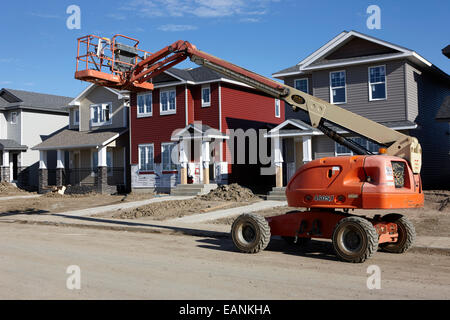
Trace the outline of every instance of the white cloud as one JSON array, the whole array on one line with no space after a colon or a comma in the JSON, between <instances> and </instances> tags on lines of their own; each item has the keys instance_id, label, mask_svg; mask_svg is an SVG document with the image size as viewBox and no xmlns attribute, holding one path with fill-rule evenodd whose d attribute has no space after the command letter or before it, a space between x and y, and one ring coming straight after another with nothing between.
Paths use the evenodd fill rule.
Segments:
<instances>
[{"instance_id":1,"label":"white cloud","mask_svg":"<svg viewBox=\"0 0 450 320\"><path fill-rule=\"evenodd\" d=\"M138 15L146 17L175 17L192 16L204 18L211 18L237 16L242 16L263 15L268 13L268 9L272 3L281 1L279 0L132 0L126 5L120 8L123 10L137 12Z\"/></svg>"},{"instance_id":2,"label":"white cloud","mask_svg":"<svg viewBox=\"0 0 450 320\"><path fill-rule=\"evenodd\" d=\"M12 84L12 81L0 81L0 85L7 85Z\"/></svg>"},{"instance_id":3,"label":"white cloud","mask_svg":"<svg viewBox=\"0 0 450 320\"><path fill-rule=\"evenodd\" d=\"M258 18L243 18L239 20L241 21L239 22L248 23L256 23L260 21Z\"/></svg>"},{"instance_id":4,"label":"white cloud","mask_svg":"<svg viewBox=\"0 0 450 320\"><path fill-rule=\"evenodd\" d=\"M196 30L197 28L196 26L190 25L182 25L170 24L166 24L168 25L163 25L157 28L159 30L167 32L178 32L185 31Z\"/></svg>"}]
</instances>

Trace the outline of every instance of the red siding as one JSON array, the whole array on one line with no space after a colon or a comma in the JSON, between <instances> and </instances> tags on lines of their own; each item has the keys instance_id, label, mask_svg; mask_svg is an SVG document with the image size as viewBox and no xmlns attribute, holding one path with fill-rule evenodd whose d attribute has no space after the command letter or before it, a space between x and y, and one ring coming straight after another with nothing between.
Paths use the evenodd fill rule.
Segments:
<instances>
[{"instance_id":1,"label":"red siding","mask_svg":"<svg viewBox=\"0 0 450 320\"><path fill-rule=\"evenodd\" d=\"M202 101L201 92L202 86L200 85L193 87L192 93L194 100L194 106L195 120L200 121L205 124L213 128L219 129L219 104L218 83L210 83L211 103L209 107L202 107Z\"/></svg>"},{"instance_id":2,"label":"red siding","mask_svg":"<svg viewBox=\"0 0 450 320\"><path fill-rule=\"evenodd\" d=\"M137 102L136 93L132 93L130 98L131 116L131 146L132 164L138 164L138 144L154 143L155 163L160 163L161 145L162 142L170 142L172 133L177 129L183 128L186 126L185 115L185 86L176 86L176 114L168 115L160 115L160 95L159 97L160 90L156 88L153 92L153 115L150 117L137 118Z\"/></svg>"},{"instance_id":3,"label":"red siding","mask_svg":"<svg viewBox=\"0 0 450 320\"><path fill-rule=\"evenodd\" d=\"M253 89L240 87L235 85L223 83L221 88L222 96L222 132L226 133L226 129L240 129L239 122L234 120L239 119L271 124L281 124L285 119L285 115L283 102L280 100L280 118L275 117L275 100L273 97L267 96ZM230 154L227 143L223 143L223 148L224 160L228 161L230 160L225 157ZM232 166L230 163L228 166L229 173L232 173ZM241 128L245 130L247 128Z\"/></svg>"},{"instance_id":4,"label":"red siding","mask_svg":"<svg viewBox=\"0 0 450 320\"><path fill-rule=\"evenodd\" d=\"M259 128L265 124L278 124L283 122L285 117L283 103L280 104L280 118L275 118L275 99L252 89L225 83L221 83L222 103L222 132L226 133L227 129L247 128L240 125ZM153 93L153 113L152 117L137 118L136 93L131 94L131 142L132 164L138 164L138 144L153 143L155 152L155 163L160 163L161 142L169 142L174 130L186 127L185 92L185 85L176 87L177 93L176 99L177 111L175 115L160 115L159 96L160 89L155 89ZM211 83L211 107L201 108L201 85L188 86L188 122L200 121L205 124L217 129L219 128L219 83ZM226 143L224 143L224 158L226 154ZM228 170L231 174L231 164Z\"/></svg>"}]
</instances>

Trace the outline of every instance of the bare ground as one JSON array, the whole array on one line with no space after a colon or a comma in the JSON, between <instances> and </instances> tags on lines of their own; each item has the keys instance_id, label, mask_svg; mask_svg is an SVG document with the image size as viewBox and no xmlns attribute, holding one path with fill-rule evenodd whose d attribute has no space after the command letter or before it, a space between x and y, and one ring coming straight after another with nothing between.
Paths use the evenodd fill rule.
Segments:
<instances>
[{"instance_id":1,"label":"bare ground","mask_svg":"<svg viewBox=\"0 0 450 320\"><path fill-rule=\"evenodd\" d=\"M1 282L0 299L234 299L450 299L450 259L446 256L414 252L398 255L378 252L364 264L353 264L337 261L329 243L313 241L314 245L302 251L279 240L271 242L266 250L252 255L236 252L230 239L222 239L189 236L124 232L1 223L0 228L0 266ZM68 290L65 285L69 276L66 272L69 265L78 265L81 271L81 290ZM367 267L375 264L381 269L381 290L369 290L366 285L369 276Z\"/></svg>"},{"instance_id":2,"label":"bare ground","mask_svg":"<svg viewBox=\"0 0 450 320\"><path fill-rule=\"evenodd\" d=\"M392 211L386 210L355 210L350 212L357 215L363 215L368 217L372 217L376 214L381 214L383 215L392 212L403 214L412 221L416 229L417 234L423 236L435 236L450 237L450 205L449 201L450 197L450 191L444 190L430 190L425 192L425 203L423 208L411 209L397 209ZM285 206L260 211L256 213L266 216L271 216L280 215L295 210L304 211L304 208L296 208ZM226 217L228 218L219 219L212 222L218 224L226 224L231 225L236 217Z\"/></svg>"},{"instance_id":3,"label":"bare ground","mask_svg":"<svg viewBox=\"0 0 450 320\"><path fill-rule=\"evenodd\" d=\"M24 196L22 195L28 195L37 194L34 192L29 192L25 190L21 189L10 183L6 182L0 182L0 198L2 197L6 197L18 195Z\"/></svg>"},{"instance_id":4,"label":"bare ground","mask_svg":"<svg viewBox=\"0 0 450 320\"><path fill-rule=\"evenodd\" d=\"M95 207L133 201L148 199L152 198L152 194L139 194L126 197L122 195L103 195L94 193L82 195L62 195L55 193L49 193L37 198L27 199L14 199L0 202L0 216L6 216L18 214L35 214L56 213L68 211Z\"/></svg>"},{"instance_id":5,"label":"bare ground","mask_svg":"<svg viewBox=\"0 0 450 320\"><path fill-rule=\"evenodd\" d=\"M119 219L140 219L163 220L176 218L194 214L202 213L247 205L262 200L253 194L251 190L235 184L220 186L206 195L198 196L192 199L184 200L173 200L149 204L137 208L124 210L119 210L112 212L96 214L94 217L105 217Z\"/></svg>"},{"instance_id":6,"label":"bare ground","mask_svg":"<svg viewBox=\"0 0 450 320\"><path fill-rule=\"evenodd\" d=\"M256 201L239 202L231 201L212 201L204 200L198 197L186 200L172 200L145 205L137 208L125 210L121 210L93 215L93 217L104 217L119 219L141 219L158 220L158 221L180 217L195 214L225 209L247 205Z\"/></svg>"}]
</instances>

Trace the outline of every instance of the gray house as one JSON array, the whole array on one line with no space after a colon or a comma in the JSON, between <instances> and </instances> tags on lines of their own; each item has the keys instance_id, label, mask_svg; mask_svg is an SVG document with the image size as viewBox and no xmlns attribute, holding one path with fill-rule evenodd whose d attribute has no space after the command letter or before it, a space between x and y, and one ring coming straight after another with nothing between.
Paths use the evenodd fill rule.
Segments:
<instances>
[{"instance_id":1,"label":"gray house","mask_svg":"<svg viewBox=\"0 0 450 320\"><path fill-rule=\"evenodd\" d=\"M282 80L289 85L399 131L418 138L423 148L423 164L422 175L424 186L440 188L450 186L450 147L449 124L436 122L435 117L444 99L450 92L450 77L414 51L355 31L344 31L294 66L274 73L274 77ZM282 138L284 184L302 163L324 157L352 154L350 150L336 143L308 125L309 119L304 112L294 113L290 107L286 105L286 121L271 132L278 132ZM373 152L377 152L379 146L364 139L354 137L357 141Z\"/></svg>"},{"instance_id":2,"label":"gray house","mask_svg":"<svg viewBox=\"0 0 450 320\"><path fill-rule=\"evenodd\" d=\"M112 193L118 191L127 191L130 187L129 144L128 124L129 114L129 96L127 92L120 92L116 90L91 84L74 99L65 103L69 114L69 122L68 127L52 136L40 144L35 145L32 149L40 152L40 161L39 192L45 192L49 185L66 185L72 188L71 193L96 191L102 193ZM57 155L55 163L50 163L48 156L53 151ZM56 176L55 181L51 181L50 176L53 171Z\"/></svg>"},{"instance_id":3,"label":"gray house","mask_svg":"<svg viewBox=\"0 0 450 320\"><path fill-rule=\"evenodd\" d=\"M2 88L0 91L0 166L1 164L0 177L0 181L14 182L22 187L33 190L38 187L38 172L39 152L28 148L43 141L56 131L60 130L67 125L68 111L62 108L74 98L32 92ZM56 153L50 153L48 159L50 163L56 162Z\"/></svg>"}]
</instances>

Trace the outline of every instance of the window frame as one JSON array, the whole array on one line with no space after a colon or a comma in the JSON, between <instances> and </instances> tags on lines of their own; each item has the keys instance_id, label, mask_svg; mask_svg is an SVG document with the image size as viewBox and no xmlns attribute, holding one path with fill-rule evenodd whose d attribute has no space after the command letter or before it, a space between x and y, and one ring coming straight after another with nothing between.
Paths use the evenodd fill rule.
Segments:
<instances>
[{"instance_id":1,"label":"window frame","mask_svg":"<svg viewBox=\"0 0 450 320\"><path fill-rule=\"evenodd\" d=\"M349 150L351 152L347 153L338 153L337 150L338 146L346 147L340 144L336 142L335 141L335 146L334 153L336 157L339 156L352 156L354 155L353 151ZM369 145L371 142L370 140L363 137L357 136L354 136L350 137L345 137L349 139L359 138L363 139L366 143L366 144L365 148L370 151ZM378 154L378 152L374 152L373 155Z\"/></svg>"},{"instance_id":2,"label":"window frame","mask_svg":"<svg viewBox=\"0 0 450 320\"><path fill-rule=\"evenodd\" d=\"M105 103L99 103L91 104L90 107L90 121L91 127L97 127L101 126L108 125L112 124L112 102L107 102ZM98 119L99 121L95 122L94 123L93 113L94 107L99 107L101 108L101 112L103 115L103 113L106 108L104 110L104 106L108 106L110 110L109 115L109 120L107 121L100 121L100 116ZM100 115L97 112L98 116Z\"/></svg>"},{"instance_id":3,"label":"window frame","mask_svg":"<svg viewBox=\"0 0 450 320\"><path fill-rule=\"evenodd\" d=\"M368 69L368 85L369 97L369 101L376 101L387 100L387 82L386 69L386 65L377 65L375 66L369 66ZM373 68L377 68L380 67L384 67L384 82L379 82L371 83L370 74L370 69ZM383 98L372 98L372 84L382 84L380 83L384 83L385 87L385 97Z\"/></svg>"},{"instance_id":4,"label":"window frame","mask_svg":"<svg viewBox=\"0 0 450 320\"><path fill-rule=\"evenodd\" d=\"M346 70L337 70L335 71L330 71L329 74L329 85L330 103L337 105L340 104L346 104L347 102L347 84L346 80L347 80L346 74ZM332 85L331 74L336 73L340 73L343 72L345 81L344 82L344 86L336 87L332 87ZM344 92L345 98L343 102L334 102L332 91L334 89L338 89L340 88L344 88Z\"/></svg>"},{"instance_id":5,"label":"window frame","mask_svg":"<svg viewBox=\"0 0 450 320\"><path fill-rule=\"evenodd\" d=\"M161 167L163 172L173 172L178 170L177 165L177 164L172 162L171 157L170 160L170 164L174 166L174 168L165 169L164 164L164 155L163 157L164 148L165 146L172 145L176 148L177 147L177 143L171 142L163 142L165 143L161 143Z\"/></svg>"},{"instance_id":6,"label":"window frame","mask_svg":"<svg viewBox=\"0 0 450 320\"><path fill-rule=\"evenodd\" d=\"M305 77L303 78L294 79L294 88L296 88L296 89L301 91L303 90L298 89L296 85L297 81L307 80L306 81L306 85L307 91L303 91L304 92L308 94L309 94L309 78Z\"/></svg>"},{"instance_id":7,"label":"window frame","mask_svg":"<svg viewBox=\"0 0 450 320\"><path fill-rule=\"evenodd\" d=\"M136 100L137 112L137 116L138 118L145 117L149 117L153 115L153 93L151 92L145 92L147 93L143 93L137 94ZM139 97L142 96L144 100L144 112L142 113L140 112L139 107ZM145 96L150 96L151 98L150 112L147 111L148 105L147 107L146 100Z\"/></svg>"},{"instance_id":8,"label":"window frame","mask_svg":"<svg viewBox=\"0 0 450 320\"><path fill-rule=\"evenodd\" d=\"M275 116L276 118L280 118L281 116L281 100L279 99L275 99Z\"/></svg>"},{"instance_id":9,"label":"window frame","mask_svg":"<svg viewBox=\"0 0 450 320\"><path fill-rule=\"evenodd\" d=\"M80 112L79 108L73 108L73 120L72 124L75 126L79 126L80 120ZM78 113L78 122L77 119L76 114Z\"/></svg>"},{"instance_id":10,"label":"window frame","mask_svg":"<svg viewBox=\"0 0 450 320\"><path fill-rule=\"evenodd\" d=\"M139 144L138 147L138 169L139 173L153 173L155 169L155 165L154 161L155 157L154 149L154 145L153 143L149 143L147 144ZM148 170L146 169L142 169L141 167L142 162L141 155L141 149L142 147L147 148L147 147L151 147L153 151L153 157L151 163L152 164L151 166L152 168ZM147 158L148 156L148 152L146 152L145 154Z\"/></svg>"},{"instance_id":11,"label":"window frame","mask_svg":"<svg viewBox=\"0 0 450 320\"><path fill-rule=\"evenodd\" d=\"M201 86L201 96L202 108L209 107L211 106L211 87L208 83L208 85L205 85ZM205 89L208 89L209 93L208 92L209 98L209 102L204 102L203 90Z\"/></svg>"},{"instance_id":12,"label":"window frame","mask_svg":"<svg viewBox=\"0 0 450 320\"><path fill-rule=\"evenodd\" d=\"M160 93L160 115L167 115L176 114L177 105L176 102L176 88L171 88L169 89L161 90ZM162 96L165 92L166 93L168 94L167 107L168 109L165 111L163 111ZM175 92L174 103L175 109L171 110L170 107L170 92L173 92L171 91Z\"/></svg>"},{"instance_id":13,"label":"window frame","mask_svg":"<svg viewBox=\"0 0 450 320\"><path fill-rule=\"evenodd\" d=\"M17 124L17 120L18 112L11 112L10 115L10 124L14 124L13 125ZM13 116L14 114L14 118Z\"/></svg>"}]
</instances>

